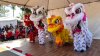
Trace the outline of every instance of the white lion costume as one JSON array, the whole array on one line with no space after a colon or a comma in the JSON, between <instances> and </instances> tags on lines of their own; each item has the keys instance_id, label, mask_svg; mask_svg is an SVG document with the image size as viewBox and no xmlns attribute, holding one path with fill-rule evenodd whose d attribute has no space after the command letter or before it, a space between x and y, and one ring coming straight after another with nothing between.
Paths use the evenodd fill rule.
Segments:
<instances>
[{"instance_id":1,"label":"white lion costume","mask_svg":"<svg viewBox=\"0 0 100 56\"><path fill-rule=\"evenodd\" d=\"M33 14L31 14L30 19L31 20L33 21L35 25L38 30L38 36L39 44L44 44L45 43L45 39L46 35L45 37L46 34L45 29L45 25L43 21L45 18L46 20L46 12L44 8L45 7L38 7L35 9L34 7Z\"/></svg>"},{"instance_id":2,"label":"white lion costume","mask_svg":"<svg viewBox=\"0 0 100 56\"><path fill-rule=\"evenodd\" d=\"M92 33L89 31L88 26L87 18L85 13L83 4L79 3L77 4L70 4L69 7L65 8L66 18L65 20L64 18L65 23L63 24L68 25L70 25L72 33L72 35L74 39L74 50L77 51L81 52L86 51L86 49L90 47L92 42Z\"/></svg>"}]
</instances>

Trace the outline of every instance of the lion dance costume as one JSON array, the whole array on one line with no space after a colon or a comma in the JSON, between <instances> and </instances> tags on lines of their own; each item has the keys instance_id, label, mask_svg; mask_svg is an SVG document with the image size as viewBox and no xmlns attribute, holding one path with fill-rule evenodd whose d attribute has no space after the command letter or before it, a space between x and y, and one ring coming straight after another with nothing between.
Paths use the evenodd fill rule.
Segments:
<instances>
[{"instance_id":1,"label":"lion dance costume","mask_svg":"<svg viewBox=\"0 0 100 56\"><path fill-rule=\"evenodd\" d=\"M25 26L29 28L28 35L30 42L35 42L35 37L38 35L38 31L34 25L33 21L30 20L30 14L25 14L24 16L24 20Z\"/></svg>"},{"instance_id":2,"label":"lion dance costume","mask_svg":"<svg viewBox=\"0 0 100 56\"><path fill-rule=\"evenodd\" d=\"M86 49L90 47L92 42L92 33L89 31L88 26L86 14L84 10L84 8L83 4L79 3L77 4L69 4L71 5L67 8L65 8L66 18L65 20L64 18L65 24L66 25L70 25L71 27L72 33L74 40L74 50L77 51L81 52L86 51Z\"/></svg>"},{"instance_id":3,"label":"lion dance costume","mask_svg":"<svg viewBox=\"0 0 100 56\"><path fill-rule=\"evenodd\" d=\"M48 27L48 31L52 33L53 33L53 34L55 38L55 44L56 42L57 46L61 46L66 43L71 42L72 42L71 35L70 37L70 32L66 29L64 29L64 24L63 26L62 18L59 16L50 16L52 17L47 19Z\"/></svg>"},{"instance_id":4,"label":"lion dance costume","mask_svg":"<svg viewBox=\"0 0 100 56\"><path fill-rule=\"evenodd\" d=\"M38 36L39 44L44 44L45 42L45 36L46 38L45 34L46 36L45 28L45 24L43 22L44 19L46 19L46 15L45 10L43 7L39 7L35 9L34 7L33 14L31 14L30 18L34 23L36 27L38 30Z\"/></svg>"}]
</instances>

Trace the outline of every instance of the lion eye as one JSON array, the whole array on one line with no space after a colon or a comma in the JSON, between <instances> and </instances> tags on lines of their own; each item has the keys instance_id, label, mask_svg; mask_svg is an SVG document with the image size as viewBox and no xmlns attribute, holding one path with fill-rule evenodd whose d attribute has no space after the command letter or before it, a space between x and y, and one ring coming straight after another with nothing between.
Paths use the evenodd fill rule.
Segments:
<instances>
[{"instance_id":1,"label":"lion eye","mask_svg":"<svg viewBox=\"0 0 100 56\"><path fill-rule=\"evenodd\" d=\"M75 13L78 14L81 12L81 9L79 8L75 10Z\"/></svg>"},{"instance_id":2,"label":"lion eye","mask_svg":"<svg viewBox=\"0 0 100 56\"><path fill-rule=\"evenodd\" d=\"M59 22L58 18L55 22L57 25Z\"/></svg>"},{"instance_id":3,"label":"lion eye","mask_svg":"<svg viewBox=\"0 0 100 56\"><path fill-rule=\"evenodd\" d=\"M40 14L42 14L42 11L37 12Z\"/></svg>"},{"instance_id":4,"label":"lion eye","mask_svg":"<svg viewBox=\"0 0 100 56\"><path fill-rule=\"evenodd\" d=\"M70 17L71 15L70 14L66 14L66 17Z\"/></svg>"}]
</instances>

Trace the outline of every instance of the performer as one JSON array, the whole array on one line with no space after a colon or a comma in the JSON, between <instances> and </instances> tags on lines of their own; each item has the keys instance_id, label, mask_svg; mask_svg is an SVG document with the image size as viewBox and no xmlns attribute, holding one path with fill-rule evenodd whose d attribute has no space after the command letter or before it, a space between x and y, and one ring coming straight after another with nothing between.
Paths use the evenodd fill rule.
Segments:
<instances>
[{"instance_id":1,"label":"performer","mask_svg":"<svg viewBox=\"0 0 100 56\"><path fill-rule=\"evenodd\" d=\"M33 42L35 42L35 37L38 35L35 33L38 33L36 28L34 27L36 26L31 26L29 32L30 43L31 42L35 43Z\"/></svg>"},{"instance_id":2,"label":"performer","mask_svg":"<svg viewBox=\"0 0 100 56\"><path fill-rule=\"evenodd\" d=\"M45 11L43 7L38 8L40 7L36 8L33 12L37 12L32 14L31 13L30 20L32 20L33 21L35 25L38 30L38 36L39 44L45 44L45 36L46 38L45 34L46 36L45 30L44 26L45 27L44 21L43 23L43 19L46 19L46 15Z\"/></svg>"},{"instance_id":3,"label":"performer","mask_svg":"<svg viewBox=\"0 0 100 56\"><path fill-rule=\"evenodd\" d=\"M65 8L66 17L67 18L63 20L65 21L64 24L66 25L70 25L71 27L72 33L74 40L74 50L77 51L81 52L86 51L87 48L91 46L92 40L92 33L89 31L88 26L86 13L85 13L83 4L80 3L76 4L72 4L74 3L70 4L68 8Z\"/></svg>"},{"instance_id":4,"label":"performer","mask_svg":"<svg viewBox=\"0 0 100 56\"><path fill-rule=\"evenodd\" d=\"M57 45L58 46L62 46L67 43L71 43L72 41L69 30L68 29L64 29L64 27L62 19L60 16L51 16L51 17L47 19L48 25L48 31L53 34L55 38L55 42Z\"/></svg>"},{"instance_id":5,"label":"performer","mask_svg":"<svg viewBox=\"0 0 100 56\"><path fill-rule=\"evenodd\" d=\"M29 28L28 36L30 40L30 42L35 42L35 38L38 34L38 31L34 25L34 22L30 20L30 14L27 14L27 12L24 16L24 20L25 26ZM22 36L25 37L25 31L22 31ZM25 29L24 28L24 30L25 30Z\"/></svg>"}]
</instances>

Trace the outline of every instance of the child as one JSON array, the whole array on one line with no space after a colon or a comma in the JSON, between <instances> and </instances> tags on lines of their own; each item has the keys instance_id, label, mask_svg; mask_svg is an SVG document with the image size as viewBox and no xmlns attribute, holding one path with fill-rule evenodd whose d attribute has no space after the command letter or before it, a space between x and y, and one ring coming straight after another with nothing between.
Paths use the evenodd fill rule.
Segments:
<instances>
[{"instance_id":1,"label":"child","mask_svg":"<svg viewBox=\"0 0 100 56\"><path fill-rule=\"evenodd\" d=\"M8 30L8 31L6 36L7 40L13 40L14 39L13 34L11 30Z\"/></svg>"},{"instance_id":2,"label":"child","mask_svg":"<svg viewBox=\"0 0 100 56\"><path fill-rule=\"evenodd\" d=\"M15 39L18 39L20 35L20 32L18 28L15 30Z\"/></svg>"}]
</instances>

